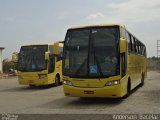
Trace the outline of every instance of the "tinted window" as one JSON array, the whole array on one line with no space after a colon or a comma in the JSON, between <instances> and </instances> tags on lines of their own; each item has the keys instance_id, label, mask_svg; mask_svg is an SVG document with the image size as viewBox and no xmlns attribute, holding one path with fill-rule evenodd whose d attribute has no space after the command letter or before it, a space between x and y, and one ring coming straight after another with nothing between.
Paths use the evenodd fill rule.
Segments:
<instances>
[{"instance_id":1,"label":"tinted window","mask_svg":"<svg viewBox=\"0 0 160 120\"><path fill-rule=\"evenodd\" d=\"M128 32L127 35L128 48L129 51L132 51L132 45L131 36Z\"/></svg>"},{"instance_id":2,"label":"tinted window","mask_svg":"<svg viewBox=\"0 0 160 120\"><path fill-rule=\"evenodd\" d=\"M136 46L134 37L131 36L132 46L132 51L135 52L136 52Z\"/></svg>"},{"instance_id":3,"label":"tinted window","mask_svg":"<svg viewBox=\"0 0 160 120\"><path fill-rule=\"evenodd\" d=\"M64 65L64 69L63 69L65 74L72 76L77 74L78 72L79 76L84 76L88 73L87 62L89 46L89 42L90 30L86 29L82 29L84 30L74 30L68 31L65 41L65 54L64 52L65 58Z\"/></svg>"},{"instance_id":4,"label":"tinted window","mask_svg":"<svg viewBox=\"0 0 160 120\"><path fill-rule=\"evenodd\" d=\"M51 54L54 54L53 46L50 45L49 48L49 50Z\"/></svg>"},{"instance_id":5,"label":"tinted window","mask_svg":"<svg viewBox=\"0 0 160 120\"><path fill-rule=\"evenodd\" d=\"M46 45L41 45L35 46L35 45L33 46L22 46L19 54L18 65L18 70L22 71L31 72L36 71L40 71L46 69L47 65L45 59L44 60L45 53L48 49L48 46Z\"/></svg>"},{"instance_id":6,"label":"tinted window","mask_svg":"<svg viewBox=\"0 0 160 120\"><path fill-rule=\"evenodd\" d=\"M66 40L65 38L64 54L63 67L63 74L72 77L104 77L119 74L119 64L118 60L119 56L119 28L117 27L100 27L96 28L89 28L83 29L69 30L67 33Z\"/></svg>"}]
</instances>

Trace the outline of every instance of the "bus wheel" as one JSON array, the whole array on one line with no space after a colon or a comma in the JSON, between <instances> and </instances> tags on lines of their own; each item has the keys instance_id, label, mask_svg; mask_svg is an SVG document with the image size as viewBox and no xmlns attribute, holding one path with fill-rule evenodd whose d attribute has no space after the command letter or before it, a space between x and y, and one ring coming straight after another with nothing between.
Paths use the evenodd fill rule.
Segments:
<instances>
[{"instance_id":1,"label":"bus wheel","mask_svg":"<svg viewBox=\"0 0 160 120\"><path fill-rule=\"evenodd\" d=\"M60 76L57 74L55 78L55 86L59 86L60 84Z\"/></svg>"},{"instance_id":2,"label":"bus wheel","mask_svg":"<svg viewBox=\"0 0 160 120\"><path fill-rule=\"evenodd\" d=\"M142 72L141 82L139 86L142 87L144 84L144 76Z\"/></svg>"},{"instance_id":3,"label":"bus wheel","mask_svg":"<svg viewBox=\"0 0 160 120\"><path fill-rule=\"evenodd\" d=\"M31 85L30 83L29 87L32 88L37 87L35 85Z\"/></svg>"},{"instance_id":4,"label":"bus wheel","mask_svg":"<svg viewBox=\"0 0 160 120\"><path fill-rule=\"evenodd\" d=\"M128 97L130 95L131 91L131 82L129 78L127 86L127 91L126 95L122 97L124 99Z\"/></svg>"}]
</instances>

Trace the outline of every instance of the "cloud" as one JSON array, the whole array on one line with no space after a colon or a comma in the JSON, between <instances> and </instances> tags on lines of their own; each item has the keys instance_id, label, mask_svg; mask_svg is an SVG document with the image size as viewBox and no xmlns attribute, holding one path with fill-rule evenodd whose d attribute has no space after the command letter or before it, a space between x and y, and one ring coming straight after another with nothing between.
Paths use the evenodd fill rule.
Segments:
<instances>
[{"instance_id":1,"label":"cloud","mask_svg":"<svg viewBox=\"0 0 160 120\"><path fill-rule=\"evenodd\" d=\"M107 6L110 7L112 9L117 11L115 15L115 17L121 18L122 20L126 22L126 21L137 22L144 22L160 20L160 16L157 14L160 13L160 1L158 0L131 0L121 3L112 3Z\"/></svg>"},{"instance_id":2,"label":"cloud","mask_svg":"<svg viewBox=\"0 0 160 120\"><path fill-rule=\"evenodd\" d=\"M96 14L91 14L86 17L86 19L91 20L88 22L95 23L103 22L108 23L106 22L113 23L123 23L121 24L127 23L131 24L144 22L148 22L159 21L160 19L160 14L159 16L160 10L160 1L158 0L127 0L127 1L119 3L111 3L107 4L106 9L102 14L102 12L94 13Z\"/></svg>"},{"instance_id":3,"label":"cloud","mask_svg":"<svg viewBox=\"0 0 160 120\"><path fill-rule=\"evenodd\" d=\"M104 18L105 17L103 13L99 12L97 13L88 15L87 18L87 19L91 19Z\"/></svg>"}]
</instances>

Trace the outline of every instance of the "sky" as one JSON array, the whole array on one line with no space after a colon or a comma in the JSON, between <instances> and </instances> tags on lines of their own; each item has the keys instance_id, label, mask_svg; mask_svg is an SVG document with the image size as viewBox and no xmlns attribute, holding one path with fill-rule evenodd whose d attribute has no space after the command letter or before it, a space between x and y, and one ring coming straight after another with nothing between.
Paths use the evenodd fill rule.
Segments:
<instances>
[{"instance_id":1,"label":"sky","mask_svg":"<svg viewBox=\"0 0 160 120\"><path fill-rule=\"evenodd\" d=\"M11 58L12 52L19 52L21 46L23 45L37 43L48 43L57 41L64 40L66 32L69 27L85 25L96 24L106 24L115 23L125 25L127 29L137 37L141 41L146 45L148 57L157 56L157 40L160 40L160 0L0 0L0 47L5 47L5 50L3 50L3 59L7 58Z\"/></svg>"}]
</instances>

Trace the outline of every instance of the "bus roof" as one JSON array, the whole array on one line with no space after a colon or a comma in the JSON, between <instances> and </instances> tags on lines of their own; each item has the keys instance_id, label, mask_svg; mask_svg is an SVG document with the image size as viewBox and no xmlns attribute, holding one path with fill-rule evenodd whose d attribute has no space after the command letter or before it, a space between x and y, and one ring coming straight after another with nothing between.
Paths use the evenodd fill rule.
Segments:
<instances>
[{"instance_id":1,"label":"bus roof","mask_svg":"<svg viewBox=\"0 0 160 120\"><path fill-rule=\"evenodd\" d=\"M89 25L83 26L78 26L69 28L69 30L74 29L86 28L95 27L99 27L112 26L119 26L125 28L125 26L124 25L116 24L97 24L93 25Z\"/></svg>"},{"instance_id":2,"label":"bus roof","mask_svg":"<svg viewBox=\"0 0 160 120\"><path fill-rule=\"evenodd\" d=\"M63 43L63 41L56 41L52 43L36 43L25 45L21 45L24 46L33 46L38 45L36 46L45 45L54 45L56 43Z\"/></svg>"},{"instance_id":3,"label":"bus roof","mask_svg":"<svg viewBox=\"0 0 160 120\"><path fill-rule=\"evenodd\" d=\"M53 45L55 43L32 43L34 44L22 45L23 46L34 46L47 45Z\"/></svg>"}]
</instances>

